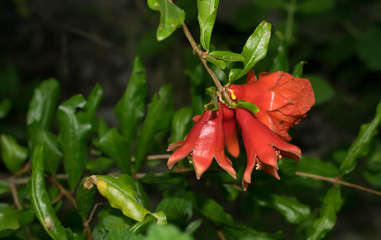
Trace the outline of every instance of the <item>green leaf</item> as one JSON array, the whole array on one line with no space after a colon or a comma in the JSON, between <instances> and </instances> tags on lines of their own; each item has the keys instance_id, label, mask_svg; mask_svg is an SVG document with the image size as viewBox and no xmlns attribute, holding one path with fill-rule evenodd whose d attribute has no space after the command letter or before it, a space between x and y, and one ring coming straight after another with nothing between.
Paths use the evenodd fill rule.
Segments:
<instances>
[{"instance_id":1,"label":"green leaf","mask_svg":"<svg viewBox=\"0 0 381 240\"><path fill-rule=\"evenodd\" d=\"M296 171L305 172L309 173L323 176L328 177L337 177L339 174L339 170L337 166L331 162L325 162L321 160L318 158L310 158L303 156L302 156L299 163L297 164Z\"/></svg>"},{"instance_id":2,"label":"green leaf","mask_svg":"<svg viewBox=\"0 0 381 240\"><path fill-rule=\"evenodd\" d=\"M320 210L320 217L314 221L312 226L307 230L308 236L307 240L316 240L321 239L334 227L337 218L337 214L340 210L343 202L341 195L340 188L332 188L328 190L328 191L324 199L322 207Z\"/></svg>"},{"instance_id":3,"label":"green leaf","mask_svg":"<svg viewBox=\"0 0 381 240\"><path fill-rule=\"evenodd\" d=\"M159 97L155 94L148 108L147 115L141 128L141 131L137 138L136 152L135 171L137 171L144 160L147 152L149 151L152 145L152 140L153 136L157 133L166 133L169 129L173 113L173 102L172 87L168 84L161 87L159 91Z\"/></svg>"},{"instance_id":4,"label":"green leaf","mask_svg":"<svg viewBox=\"0 0 381 240\"><path fill-rule=\"evenodd\" d=\"M4 203L0 203L0 236L6 232L3 230L16 230L20 228L19 217L19 211L16 209L12 208L12 206L8 204Z\"/></svg>"},{"instance_id":5,"label":"green leaf","mask_svg":"<svg viewBox=\"0 0 381 240\"><path fill-rule=\"evenodd\" d=\"M166 198L161 201L158 206L157 205L156 211L163 211L166 215L168 222L171 223L175 224L179 226L184 226L189 220L192 216L193 215L192 204L190 200L183 198L175 197L173 198Z\"/></svg>"},{"instance_id":6,"label":"green leaf","mask_svg":"<svg viewBox=\"0 0 381 240\"><path fill-rule=\"evenodd\" d=\"M27 125L30 126L33 122L37 122L42 129L48 129L50 125L51 120L54 114L54 110L60 93L60 86L58 80L51 78L42 82L34 91L33 96L29 104L27 116Z\"/></svg>"},{"instance_id":7,"label":"green leaf","mask_svg":"<svg viewBox=\"0 0 381 240\"><path fill-rule=\"evenodd\" d=\"M381 120L381 102L379 102L376 109L376 115L371 122L366 124L362 124L358 135L356 139L352 144L347 152L346 156L340 167L340 174L347 174L353 171L356 165L356 160L360 157L366 156L369 150L369 146L371 141L377 133L377 129L380 124Z\"/></svg>"},{"instance_id":8,"label":"green leaf","mask_svg":"<svg viewBox=\"0 0 381 240\"><path fill-rule=\"evenodd\" d=\"M151 224L147 232L147 236L144 240L166 240L170 239L183 240L193 240L192 236L186 233L182 233L175 225L167 224L169 225L163 225Z\"/></svg>"},{"instance_id":9,"label":"green leaf","mask_svg":"<svg viewBox=\"0 0 381 240\"><path fill-rule=\"evenodd\" d=\"M163 40L171 35L183 22L185 18L185 14L183 10L176 6L175 4L171 3L167 0L147 0L147 3L150 9L160 12L160 23L157 32L156 36L158 41Z\"/></svg>"},{"instance_id":10,"label":"green leaf","mask_svg":"<svg viewBox=\"0 0 381 240\"><path fill-rule=\"evenodd\" d=\"M254 115L258 112L259 112L259 108L254 104L250 102L242 100L238 100L236 104L236 107L241 108L243 108L249 111Z\"/></svg>"},{"instance_id":11,"label":"green leaf","mask_svg":"<svg viewBox=\"0 0 381 240\"><path fill-rule=\"evenodd\" d=\"M302 12L306 14L312 14L324 12L329 10L333 8L335 4L334 5L334 1L330 0L304 0L299 6L299 10Z\"/></svg>"},{"instance_id":12,"label":"green leaf","mask_svg":"<svg viewBox=\"0 0 381 240\"><path fill-rule=\"evenodd\" d=\"M86 162L85 168L88 170L92 173L101 173L107 170L112 166L113 162L114 161L110 159L110 158L102 157Z\"/></svg>"},{"instance_id":13,"label":"green leaf","mask_svg":"<svg viewBox=\"0 0 381 240\"><path fill-rule=\"evenodd\" d=\"M303 66L308 62L304 61L300 61L299 63L294 66L292 75L293 75L294 78L301 78L303 74Z\"/></svg>"},{"instance_id":14,"label":"green leaf","mask_svg":"<svg viewBox=\"0 0 381 240\"><path fill-rule=\"evenodd\" d=\"M125 138L119 134L115 128L113 128L100 138L99 143L99 149L106 154L111 157L111 158L124 173L131 173L131 154L130 150L131 146L129 142Z\"/></svg>"},{"instance_id":15,"label":"green leaf","mask_svg":"<svg viewBox=\"0 0 381 240\"><path fill-rule=\"evenodd\" d=\"M200 227L202 223L202 219L198 219L196 220L195 220L188 224L186 228L185 227L185 232L191 234L192 234Z\"/></svg>"},{"instance_id":16,"label":"green leaf","mask_svg":"<svg viewBox=\"0 0 381 240\"><path fill-rule=\"evenodd\" d=\"M9 187L6 181L0 179L0 196L6 193L9 193L10 191Z\"/></svg>"},{"instance_id":17,"label":"green leaf","mask_svg":"<svg viewBox=\"0 0 381 240\"><path fill-rule=\"evenodd\" d=\"M367 171L364 171L363 174L363 176L367 182L376 187L381 187L381 172L377 173L371 173Z\"/></svg>"},{"instance_id":18,"label":"green leaf","mask_svg":"<svg viewBox=\"0 0 381 240\"><path fill-rule=\"evenodd\" d=\"M78 113L78 119L79 119L81 123L87 123L91 124L92 131L95 130L96 126L96 121L95 117L96 111L102 99L103 95L103 91L100 85L99 86L98 82L92 91L89 96L86 104L86 108L82 111Z\"/></svg>"},{"instance_id":19,"label":"green leaf","mask_svg":"<svg viewBox=\"0 0 381 240\"><path fill-rule=\"evenodd\" d=\"M44 174L44 152L43 147L44 146L40 145L33 148L33 157L32 155L33 163L32 174L30 180L30 197L32 206L34 210L35 214L47 233L49 234L51 238L59 240L68 239L64 228L61 224L56 215L47 191L46 188Z\"/></svg>"},{"instance_id":20,"label":"green leaf","mask_svg":"<svg viewBox=\"0 0 381 240\"><path fill-rule=\"evenodd\" d=\"M125 174L121 175L110 176L98 175L93 175L87 178L86 179L84 184L85 188L90 189L95 185L101 195L105 197L108 201L111 207L116 208L121 210L124 215L136 221L142 222L147 214L150 214L158 219L158 224L161 219L162 221L162 216L158 216L149 212L149 211L140 204L140 199L138 199L138 196L134 181L129 175Z\"/></svg>"},{"instance_id":21,"label":"green leaf","mask_svg":"<svg viewBox=\"0 0 381 240\"><path fill-rule=\"evenodd\" d=\"M5 135L1 135L0 137L1 153L2 159L5 165L10 171L14 173L18 171L21 167L27 158L27 149L19 145L15 139L13 137Z\"/></svg>"},{"instance_id":22,"label":"green leaf","mask_svg":"<svg viewBox=\"0 0 381 240\"><path fill-rule=\"evenodd\" d=\"M211 37L215 21L217 15L217 11L219 3L219 0L197 0L198 14L198 20L200 28L200 40L201 44L204 49L209 51L210 49L210 45Z\"/></svg>"},{"instance_id":23,"label":"green leaf","mask_svg":"<svg viewBox=\"0 0 381 240\"><path fill-rule=\"evenodd\" d=\"M193 114L198 115L196 114L201 114L204 110L204 105L206 101L205 99L204 101L204 92L206 87L207 87L206 83L208 82L206 77L206 73L205 72L204 67L202 64L198 64L192 71L185 72L189 75L190 79L191 87L190 91L192 100L192 106Z\"/></svg>"},{"instance_id":24,"label":"green leaf","mask_svg":"<svg viewBox=\"0 0 381 240\"><path fill-rule=\"evenodd\" d=\"M58 138L58 141L64 155L64 165L65 171L68 175L68 182L71 189L74 189L80 179L85 166L85 164L87 157L87 150L86 139L91 130L91 124L87 123L81 123L76 114L77 108L84 108L86 105L86 101L82 95L75 95L68 100L62 103L58 108L57 117L60 124L60 130Z\"/></svg>"},{"instance_id":25,"label":"green leaf","mask_svg":"<svg viewBox=\"0 0 381 240\"><path fill-rule=\"evenodd\" d=\"M262 206L270 207L271 208L275 209L281 213L285 218L288 222L295 224L299 224L303 222L308 218L310 214L310 210L309 206L304 204L300 202L296 198L292 197L283 196L272 194L271 199L259 200L258 199L258 203Z\"/></svg>"},{"instance_id":26,"label":"green leaf","mask_svg":"<svg viewBox=\"0 0 381 240\"><path fill-rule=\"evenodd\" d=\"M32 148L33 147L42 144L44 145L44 152L46 157L44 158L45 162L44 164L45 170L51 173L51 174L55 174L59 166L60 160L62 156L62 152L60 150L58 146L58 142L56 136L54 135L46 129L41 128L40 124L38 122L34 122L28 126L28 133Z\"/></svg>"},{"instance_id":27,"label":"green leaf","mask_svg":"<svg viewBox=\"0 0 381 240\"><path fill-rule=\"evenodd\" d=\"M288 72L289 67L287 54L287 50L286 45L284 40L281 40L277 49L277 52L275 56L273 61L273 65L271 67L270 72L274 72L279 71Z\"/></svg>"},{"instance_id":28,"label":"green leaf","mask_svg":"<svg viewBox=\"0 0 381 240\"><path fill-rule=\"evenodd\" d=\"M374 25L370 25L370 27L366 29L363 33L359 34L356 46L356 51L358 56L363 60L364 60L369 68L374 71L380 71L381 69L381 50L379 47L379 40L381 37L381 28Z\"/></svg>"},{"instance_id":29,"label":"green leaf","mask_svg":"<svg viewBox=\"0 0 381 240\"><path fill-rule=\"evenodd\" d=\"M198 203L197 206L198 209L203 216L214 223L217 227L221 226L238 227L238 225L234 220L231 215L227 214L221 205L214 200L212 199L205 199Z\"/></svg>"},{"instance_id":30,"label":"green leaf","mask_svg":"<svg viewBox=\"0 0 381 240\"><path fill-rule=\"evenodd\" d=\"M334 95L335 94L334 90L330 84L325 80L319 76L315 75L308 75L304 77L308 79L309 79L315 94L315 106L326 102L331 99Z\"/></svg>"},{"instance_id":31,"label":"green leaf","mask_svg":"<svg viewBox=\"0 0 381 240\"><path fill-rule=\"evenodd\" d=\"M206 89L206 94L210 96L211 98L211 102L205 105L205 110L209 110L214 111L218 110L219 106L218 96L217 91L215 87L210 87Z\"/></svg>"},{"instance_id":32,"label":"green leaf","mask_svg":"<svg viewBox=\"0 0 381 240\"><path fill-rule=\"evenodd\" d=\"M94 203L94 197L96 190L95 188L88 189L84 187L84 183L85 179L83 179L80 185L77 190L76 195L76 201L78 206L77 210L83 221L87 219L89 214L93 207Z\"/></svg>"},{"instance_id":33,"label":"green leaf","mask_svg":"<svg viewBox=\"0 0 381 240\"><path fill-rule=\"evenodd\" d=\"M271 34L271 24L265 21L262 21L255 30L253 34L249 37L244 46L241 55L245 58L244 65L244 69L232 69L229 74L229 83L231 83L235 80L247 74L248 71L253 68L255 64L266 56L269 42Z\"/></svg>"},{"instance_id":34,"label":"green leaf","mask_svg":"<svg viewBox=\"0 0 381 240\"><path fill-rule=\"evenodd\" d=\"M213 64L217 67L221 69L225 69L226 67L226 65L224 61L220 60L217 59L211 56L207 55L206 58L207 61L212 63Z\"/></svg>"},{"instance_id":35,"label":"green leaf","mask_svg":"<svg viewBox=\"0 0 381 240\"><path fill-rule=\"evenodd\" d=\"M241 54L235 53L228 51L213 51L208 54L218 59L220 59L226 61L236 62L236 61L240 62L244 62L245 59L244 58Z\"/></svg>"},{"instance_id":36,"label":"green leaf","mask_svg":"<svg viewBox=\"0 0 381 240\"><path fill-rule=\"evenodd\" d=\"M184 107L177 111L176 111L173 117L171 127L171 133L170 142L175 142L184 140L185 137L189 131L191 127L192 123L192 114L193 112L191 107Z\"/></svg>"},{"instance_id":37,"label":"green leaf","mask_svg":"<svg viewBox=\"0 0 381 240\"><path fill-rule=\"evenodd\" d=\"M0 119L5 118L8 114L9 112L12 108L12 102L7 98L3 99L0 103Z\"/></svg>"},{"instance_id":38,"label":"green leaf","mask_svg":"<svg viewBox=\"0 0 381 240\"><path fill-rule=\"evenodd\" d=\"M103 240L119 240L123 239L134 240L143 240L145 239L143 235L138 234L134 233L128 229L120 229L116 230L113 230L108 233L106 238Z\"/></svg>"},{"instance_id":39,"label":"green leaf","mask_svg":"<svg viewBox=\"0 0 381 240\"><path fill-rule=\"evenodd\" d=\"M146 71L139 57L135 57L132 68L132 73L129 81L125 91L122 97L119 101L114 109L114 111L118 119L120 130L122 135L126 138L128 142L132 142L136 131L136 127L139 123L144 117L145 111L145 101L147 93Z\"/></svg>"}]
</instances>

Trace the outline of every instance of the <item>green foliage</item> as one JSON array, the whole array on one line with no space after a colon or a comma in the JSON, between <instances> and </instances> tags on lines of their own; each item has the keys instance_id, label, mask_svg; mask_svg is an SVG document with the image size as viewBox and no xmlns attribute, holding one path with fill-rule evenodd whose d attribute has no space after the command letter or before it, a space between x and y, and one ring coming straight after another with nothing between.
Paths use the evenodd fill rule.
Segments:
<instances>
[{"instance_id":1,"label":"green foliage","mask_svg":"<svg viewBox=\"0 0 381 240\"><path fill-rule=\"evenodd\" d=\"M30 197L32 206L35 214L47 233L49 234L52 239L69 239L66 232L64 228L61 224L56 215L47 191L45 182L44 173L44 153L42 144L34 147L32 158L33 160L33 166L32 173L30 181Z\"/></svg>"},{"instance_id":2,"label":"green foliage","mask_svg":"<svg viewBox=\"0 0 381 240\"><path fill-rule=\"evenodd\" d=\"M200 28L200 41L203 48L208 51L210 50L210 44L212 32L214 25L216 19L218 6L219 4L219 0L197 0L198 14L198 20Z\"/></svg>"},{"instance_id":3,"label":"green foliage","mask_svg":"<svg viewBox=\"0 0 381 240\"><path fill-rule=\"evenodd\" d=\"M192 114L193 112L191 107L183 107L174 113L171 126L171 133L170 142L175 142L184 140L185 137L189 131L192 123Z\"/></svg>"},{"instance_id":4,"label":"green foliage","mask_svg":"<svg viewBox=\"0 0 381 240\"><path fill-rule=\"evenodd\" d=\"M172 3L171 3L167 0L147 0L147 3L149 7L153 10L159 11L160 13L160 23L158 28L157 31L156 37L158 41L164 40L164 39L168 37L181 25L185 18L185 14L184 11Z\"/></svg>"},{"instance_id":5,"label":"green foliage","mask_svg":"<svg viewBox=\"0 0 381 240\"><path fill-rule=\"evenodd\" d=\"M236 107L241 108L242 108L249 110L254 116L258 111L259 113L259 108L257 106L250 102L242 100L238 100L236 106Z\"/></svg>"},{"instance_id":6,"label":"green foliage","mask_svg":"<svg viewBox=\"0 0 381 240\"><path fill-rule=\"evenodd\" d=\"M309 79L314 90L315 98L315 105L318 105L328 101L329 100L335 95L334 91L332 87L329 83L319 76L313 75L306 75L303 77Z\"/></svg>"},{"instance_id":7,"label":"green foliage","mask_svg":"<svg viewBox=\"0 0 381 240\"><path fill-rule=\"evenodd\" d=\"M21 167L27 158L27 149L19 145L16 140L12 137L11 136L1 135L0 138L1 153L2 159L6 167L12 172L17 172Z\"/></svg>"}]
</instances>

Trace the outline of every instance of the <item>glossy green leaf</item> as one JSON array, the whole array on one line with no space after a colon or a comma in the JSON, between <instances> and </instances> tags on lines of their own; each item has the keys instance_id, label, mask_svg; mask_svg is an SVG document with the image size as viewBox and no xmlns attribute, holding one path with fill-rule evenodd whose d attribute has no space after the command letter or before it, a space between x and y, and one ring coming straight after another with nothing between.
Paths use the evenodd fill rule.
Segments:
<instances>
[{"instance_id":1,"label":"glossy green leaf","mask_svg":"<svg viewBox=\"0 0 381 240\"><path fill-rule=\"evenodd\" d=\"M100 138L99 143L99 149L110 157L124 173L131 173L131 154L130 150L131 146L129 142L122 136L118 132L115 128L113 128Z\"/></svg>"},{"instance_id":2,"label":"glossy green leaf","mask_svg":"<svg viewBox=\"0 0 381 240\"><path fill-rule=\"evenodd\" d=\"M132 73L125 91L122 97L119 101L114 109L114 111L118 119L120 129L121 133L127 140L127 141L132 142L134 138L137 126L143 118L145 113L145 101L147 93L146 71L139 57L135 57L132 68Z\"/></svg>"},{"instance_id":3,"label":"glossy green leaf","mask_svg":"<svg viewBox=\"0 0 381 240\"><path fill-rule=\"evenodd\" d=\"M56 215L47 191L46 188L44 172L44 152L43 147L44 146L40 145L33 148L33 157L32 155L33 163L32 174L30 180L30 194L31 204L34 210L35 214L47 233L49 234L52 239L63 240L68 238L64 228L61 224Z\"/></svg>"},{"instance_id":4,"label":"glossy green leaf","mask_svg":"<svg viewBox=\"0 0 381 240\"><path fill-rule=\"evenodd\" d=\"M191 201L184 198L175 197L171 198L166 198L162 200L159 204L156 209L157 212L162 211L166 214L167 220L170 224L171 223L175 224L179 226L184 226L187 222L191 218L193 214L192 205Z\"/></svg>"},{"instance_id":5,"label":"glossy green leaf","mask_svg":"<svg viewBox=\"0 0 381 240\"><path fill-rule=\"evenodd\" d=\"M169 224L167 225L163 225L151 224L149 228L148 227L147 235L145 239L146 240L166 240L170 239L183 240L192 240L193 238L192 236L187 233L183 233L174 225Z\"/></svg>"},{"instance_id":6,"label":"glossy green leaf","mask_svg":"<svg viewBox=\"0 0 381 240\"><path fill-rule=\"evenodd\" d=\"M1 135L0 138L1 154L3 162L8 169L12 172L14 173L18 171L21 167L27 158L27 149L19 145L15 139L13 137L5 135Z\"/></svg>"},{"instance_id":7,"label":"glossy green leaf","mask_svg":"<svg viewBox=\"0 0 381 240\"><path fill-rule=\"evenodd\" d=\"M337 213L340 211L343 201L340 190L339 188L332 188L328 190L328 191L324 199L322 207L320 210L320 217L314 221L312 226L307 230L308 237L307 240L315 240L322 239L334 226L336 222L337 217Z\"/></svg>"},{"instance_id":8,"label":"glossy green leaf","mask_svg":"<svg viewBox=\"0 0 381 240\"><path fill-rule=\"evenodd\" d=\"M303 74L303 66L308 62L302 61L300 62L294 66L292 75L293 75L294 78L301 78Z\"/></svg>"},{"instance_id":9,"label":"glossy green leaf","mask_svg":"<svg viewBox=\"0 0 381 240\"><path fill-rule=\"evenodd\" d=\"M0 119L5 118L8 114L9 112L12 108L12 102L7 98L3 99L0 103Z\"/></svg>"},{"instance_id":10,"label":"glossy green leaf","mask_svg":"<svg viewBox=\"0 0 381 240\"><path fill-rule=\"evenodd\" d=\"M197 207L201 214L202 215L206 218L211 221L217 226L226 226L235 227L239 226L237 224L232 217L232 216L225 212L225 211L221 205L214 200L212 199L207 199L200 201L197 205Z\"/></svg>"},{"instance_id":11,"label":"glossy green leaf","mask_svg":"<svg viewBox=\"0 0 381 240\"><path fill-rule=\"evenodd\" d=\"M160 23L157 32L156 36L158 41L160 41L170 36L183 22L185 18L185 12L174 4L166 0L147 0L147 3L150 9L155 10L160 12Z\"/></svg>"},{"instance_id":12,"label":"glossy green leaf","mask_svg":"<svg viewBox=\"0 0 381 240\"><path fill-rule=\"evenodd\" d=\"M333 0L306 0L302 2L301 2L299 6L299 10L304 13L308 14L319 13L332 9L334 6L335 5Z\"/></svg>"},{"instance_id":13,"label":"glossy green leaf","mask_svg":"<svg viewBox=\"0 0 381 240\"><path fill-rule=\"evenodd\" d=\"M292 197L283 196L272 194L270 199L267 201L259 201L260 205L269 207L275 209L281 213L285 218L288 222L295 224L299 224L303 222L308 218L310 214L310 210L309 206L304 204L300 202L296 198Z\"/></svg>"},{"instance_id":14,"label":"glossy green leaf","mask_svg":"<svg viewBox=\"0 0 381 240\"><path fill-rule=\"evenodd\" d=\"M302 156L299 163L297 164L296 171L304 172L323 176L328 177L337 177L339 174L339 170L337 166L331 162L325 162L321 160L318 158L310 158L303 156Z\"/></svg>"},{"instance_id":15,"label":"glossy green leaf","mask_svg":"<svg viewBox=\"0 0 381 240\"><path fill-rule=\"evenodd\" d=\"M96 126L96 121L95 117L96 111L102 99L103 95L103 91L100 85L97 83L94 88L90 94L86 103L86 108L82 111L77 114L79 119L81 123L87 123L91 124L92 130L95 130Z\"/></svg>"},{"instance_id":16,"label":"glossy green leaf","mask_svg":"<svg viewBox=\"0 0 381 240\"><path fill-rule=\"evenodd\" d=\"M91 130L91 124L87 123L81 123L78 118L76 112L78 108L81 109L86 106L86 101L82 95L76 95L64 102L58 107L57 117L60 124L60 130L58 138L58 141L64 156L64 165L65 171L68 175L68 182L71 189L75 188L80 179L85 166L85 164L87 157L87 150L86 139Z\"/></svg>"},{"instance_id":17,"label":"glossy green leaf","mask_svg":"<svg viewBox=\"0 0 381 240\"><path fill-rule=\"evenodd\" d=\"M369 145L371 141L377 133L377 129L381 122L381 102L379 102L376 109L376 114L372 121L366 124L362 124L358 135L356 139L352 144L348 150L345 158L340 167L340 174L347 174L353 171L356 165L356 160L360 157L367 155L369 149Z\"/></svg>"},{"instance_id":18,"label":"glossy green leaf","mask_svg":"<svg viewBox=\"0 0 381 240\"><path fill-rule=\"evenodd\" d=\"M10 191L9 187L6 181L0 179L0 196L6 193L9 193Z\"/></svg>"},{"instance_id":19,"label":"glossy green leaf","mask_svg":"<svg viewBox=\"0 0 381 240\"><path fill-rule=\"evenodd\" d=\"M137 171L144 160L147 152L148 152L152 145L152 140L153 136L157 133L166 133L169 129L174 110L173 111L174 105L173 100L172 89L171 85L166 84L160 88L158 96L155 94L150 104L149 105L147 115L141 128L140 134L138 135L136 147L135 164L135 171Z\"/></svg>"},{"instance_id":20,"label":"glossy green leaf","mask_svg":"<svg viewBox=\"0 0 381 240\"><path fill-rule=\"evenodd\" d=\"M254 104L250 102L242 100L238 100L236 104L236 107L241 108L243 108L249 111L254 115L258 112L259 112L259 108Z\"/></svg>"},{"instance_id":21,"label":"glossy green leaf","mask_svg":"<svg viewBox=\"0 0 381 240\"><path fill-rule=\"evenodd\" d=\"M106 122L103 118L100 118L97 122L97 134L100 138L101 137L109 131L109 128Z\"/></svg>"},{"instance_id":22,"label":"glossy green leaf","mask_svg":"<svg viewBox=\"0 0 381 240\"><path fill-rule=\"evenodd\" d=\"M106 238L103 240L119 240L123 239L134 240L143 240L145 239L143 235L138 234L134 233L128 229L114 229L108 233Z\"/></svg>"},{"instance_id":23,"label":"glossy green leaf","mask_svg":"<svg viewBox=\"0 0 381 240\"><path fill-rule=\"evenodd\" d=\"M95 174L100 173L101 173L107 170L112 166L113 162L114 161L109 158L103 157L102 157L86 162L85 168L90 171L90 172Z\"/></svg>"},{"instance_id":24,"label":"glossy green leaf","mask_svg":"<svg viewBox=\"0 0 381 240\"><path fill-rule=\"evenodd\" d=\"M217 11L219 3L219 0L197 0L198 14L198 20L200 28L200 40L201 44L204 49L209 51L210 49L210 45L211 37L215 21L217 15Z\"/></svg>"},{"instance_id":25,"label":"glossy green leaf","mask_svg":"<svg viewBox=\"0 0 381 240\"><path fill-rule=\"evenodd\" d=\"M45 162L44 164L45 170L53 174L56 172L59 166L60 160L62 157L62 153L59 148L58 145L57 137L50 132L46 129L41 128L40 124L37 122L32 122L28 127L28 133L32 148L33 147L42 144L44 145L44 150L46 158L44 158Z\"/></svg>"},{"instance_id":26,"label":"glossy green leaf","mask_svg":"<svg viewBox=\"0 0 381 240\"><path fill-rule=\"evenodd\" d=\"M219 60L211 56L207 55L206 58L207 61L213 64L217 67L221 69L225 69L226 67L226 65L224 61L223 60Z\"/></svg>"},{"instance_id":27,"label":"glossy green leaf","mask_svg":"<svg viewBox=\"0 0 381 240\"><path fill-rule=\"evenodd\" d=\"M277 49L277 52L274 58L273 63L271 67L270 72L274 72L279 71L288 72L289 68L287 53L287 49L286 46L285 41L281 40Z\"/></svg>"},{"instance_id":28,"label":"glossy green leaf","mask_svg":"<svg viewBox=\"0 0 381 240\"><path fill-rule=\"evenodd\" d=\"M54 110L60 93L60 86L58 81L54 78L50 78L50 79L42 82L34 91L33 96L29 104L27 116L27 126L31 125L33 122L37 122L42 129L48 129L50 125L51 120L54 114Z\"/></svg>"},{"instance_id":29,"label":"glossy green leaf","mask_svg":"<svg viewBox=\"0 0 381 240\"><path fill-rule=\"evenodd\" d=\"M248 71L253 68L255 64L266 56L267 52L268 44L270 39L271 33L271 24L265 21L262 21L255 30L253 34L249 37L244 46L241 55L245 58L244 65L244 69L232 69L229 75L229 82L231 83L235 80L247 74Z\"/></svg>"},{"instance_id":30,"label":"glossy green leaf","mask_svg":"<svg viewBox=\"0 0 381 240\"><path fill-rule=\"evenodd\" d=\"M208 54L218 59L220 59L226 61L236 62L236 61L240 62L244 62L245 59L244 58L241 54L235 53L228 51L213 51Z\"/></svg>"},{"instance_id":31,"label":"glossy green leaf","mask_svg":"<svg viewBox=\"0 0 381 240\"><path fill-rule=\"evenodd\" d=\"M165 217L159 214L151 213L145 208L140 204L137 193L134 181L129 175L125 174L121 175L110 176L98 175L93 175L87 178L86 179L84 184L85 188L90 189L95 185L101 195L105 197L108 201L111 207L116 208L121 210L124 215L136 221L142 222L147 214L150 214L156 218L157 218L159 224L162 224L166 222Z\"/></svg>"},{"instance_id":32,"label":"glossy green leaf","mask_svg":"<svg viewBox=\"0 0 381 240\"><path fill-rule=\"evenodd\" d=\"M303 78L305 78L309 79L311 84L314 91L315 99L315 106L326 102L331 99L334 95L335 94L334 90L330 84L325 80L319 76L315 75L307 75Z\"/></svg>"},{"instance_id":33,"label":"glossy green leaf","mask_svg":"<svg viewBox=\"0 0 381 240\"><path fill-rule=\"evenodd\" d=\"M193 112L191 107L184 107L175 112L175 113L172 120L171 129L171 133L170 142L175 142L184 140L185 137L188 133L192 125L192 116Z\"/></svg>"},{"instance_id":34,"label":"glossy green leaf","mask_svg":"<svg viewBox=\"0 0 381 240\"><path fill-rule=\"evenodd\" d=\"M85 179L83 179L80 185L77 190L76 195L76 201L78 206L77 210L82 219L82 220L86 220L93 207L94 203L94 196L96 192L95 188L88 189L83 186Z\"/></svg>"},{"instance_id":35,"label":"glossy green leaf","mask_svg":"<svg viewBox=\"0 0 381 240\"><path fill-rule=\"evenodd\" d=\"M19 216L19 212L16 208L15 210L11 205L4 203L0 203L0 237L6 232L3 230L16 230L20 228Z\"/></svg>"}]
</instances>

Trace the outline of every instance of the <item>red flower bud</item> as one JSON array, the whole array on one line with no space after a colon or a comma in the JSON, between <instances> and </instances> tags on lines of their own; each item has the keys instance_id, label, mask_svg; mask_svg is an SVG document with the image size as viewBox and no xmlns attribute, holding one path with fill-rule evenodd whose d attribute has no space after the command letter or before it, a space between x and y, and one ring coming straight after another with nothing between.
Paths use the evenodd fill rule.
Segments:
<instances>
[{"instance_id":1,"label":"red flower bud","mask_svg":"<svg viewBox=\"0 0 381 240\"><path fill-rule=\"evenodd\" d=\"M167 164L169 168L172 168L175 163L189 155L191 156L198 180L204 172L208 169L212 162L213 158L215 158L218 164L232 176L236 179L236 173L232 166L231 162L225 155L224 150L225 146L224 141L223 116L221 103L217 111L205 110L203 114L193 127L183 142L179 142L173 143L168 147L167 151L170 151L178 147L178 148L170 157Z\"/></svg>"}]
</instances>

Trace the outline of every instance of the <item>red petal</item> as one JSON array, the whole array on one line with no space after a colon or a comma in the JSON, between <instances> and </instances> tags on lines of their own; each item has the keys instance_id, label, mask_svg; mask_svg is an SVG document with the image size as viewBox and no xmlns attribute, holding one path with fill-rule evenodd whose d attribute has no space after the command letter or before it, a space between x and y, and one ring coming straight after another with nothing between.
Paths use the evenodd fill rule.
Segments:
<instances>
[{"instance_id":1,"label":"red petal","mask_svg":"<svg viewBox=\"0 0 381 240\"><path fill-rule=\"evenodd\" d=\"M239 144L238 140L236 123L234 110L230 109L227 107L223 107L223 123L224 139L226 147L228 151L233 157L237 158L239 155Z\"/></svg>"}]
</instances>

